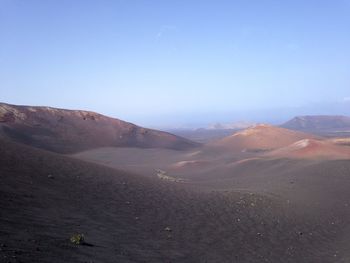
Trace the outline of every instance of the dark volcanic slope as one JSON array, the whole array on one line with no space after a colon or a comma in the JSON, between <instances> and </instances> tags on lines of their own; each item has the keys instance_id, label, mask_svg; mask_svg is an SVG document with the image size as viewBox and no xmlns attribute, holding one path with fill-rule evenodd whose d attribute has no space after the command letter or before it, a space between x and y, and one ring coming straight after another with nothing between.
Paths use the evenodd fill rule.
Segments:
<instances>
[{"instance_id":1,"label":"dark volcanic slope","mask_svg":"<svg viewBox=\"0 0 350 263\"><path fill-rule=\"evenodd\" d=\"M320 130L336 130L340 131L346 129L350 130L350 117L344 116L319 116L298 116L280 126L285 128L297 130L315 131Z\"/></svg>"},{"instance_id":2,"label":"dark volcanic slope","mask_svg":"<svg viewBox=\"0 0 350 263\"><path fill-rule=\"evenodd\" d=\"M172 184L144 178L25 146L0 140L0 262L105 262L237 262L241 263L248 262L339 262L339 250L343 252L344 247L334 245L334 239L342 226L338 224L330 224L329 218L295 216L291 210L285 211L286 201L274 196L266 196L249 193L212 193L196 192L181 184ZM83 233L90 245L76 246L70 244L69 237L74 233Z\"/></svg>"},{"instance_id":3,"label":"dark volcanic slope","mask_svg":"<svg viewBox=\"0 0 350 263\"><path fill-rule=\"evenodd\" d=\"M177 136L164 132L144 128L116 119L107 117L93 112L73 110L68 110L45 107L16 106L5 104L0 104L0 135L10 138L15 141L52 151L62 153L69 153L76 152L93 148L108 146L140 147L149 148L167 148L179 150L187 149L198 145L198 144Z\"/></svg>"}]
</instances>

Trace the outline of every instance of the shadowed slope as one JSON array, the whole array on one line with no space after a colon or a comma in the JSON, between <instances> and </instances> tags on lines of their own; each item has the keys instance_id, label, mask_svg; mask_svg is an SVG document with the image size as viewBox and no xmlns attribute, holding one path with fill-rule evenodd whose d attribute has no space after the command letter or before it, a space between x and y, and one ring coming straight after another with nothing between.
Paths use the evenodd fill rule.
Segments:
<instances>
[{"instance_id":1,"label":"shadowed slope","mask_svg":"<svg viewBox=\"0 0 350 263\"><path fill-rule=\"evenodd\" d=\"M200 145L186 139L164 132L143 128L117 119L111 118L92 112L87 111L56 109L57 108L41 107L17 106L5 104L0 104L0 134L18 142L60 153L71 153L94 148L110 146L119 147L167 148L179 150L187 149Z\"/></svg>"}]
</instances>

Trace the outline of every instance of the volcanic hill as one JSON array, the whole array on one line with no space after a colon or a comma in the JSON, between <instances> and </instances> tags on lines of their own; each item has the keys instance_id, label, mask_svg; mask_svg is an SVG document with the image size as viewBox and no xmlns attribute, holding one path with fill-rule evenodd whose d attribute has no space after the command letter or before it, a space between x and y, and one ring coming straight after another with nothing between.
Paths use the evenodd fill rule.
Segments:
<instances>
[{"instance_id":1,"label":"volcanic hill","mask_svg":"<svg viewBox=\"0 0 350 263\"><path fill-rule=\"evenodd\" d=\"M164 148L180 150L186 150L198 146L199 144L169 133L140 127L136 125L117 119L108 117L94 112L78 110L70 110L45 107L18 106L0 103L0 136L22 143L32 146L60 153L72 153L94 148L105 147L129 147L152 148Z\"/></svg>"}]
</instances>

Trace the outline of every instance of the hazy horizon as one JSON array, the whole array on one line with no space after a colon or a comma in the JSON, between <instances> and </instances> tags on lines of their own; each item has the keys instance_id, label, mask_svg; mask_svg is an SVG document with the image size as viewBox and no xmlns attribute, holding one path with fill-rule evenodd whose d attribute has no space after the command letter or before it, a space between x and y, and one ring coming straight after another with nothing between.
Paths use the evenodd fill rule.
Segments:
<instances>
[{"instance_id":1,"label":"hazy horizon","mask_svg":"<svg viewBox=\"0 0 350 263\"><path fill-rule=\"evenodd\" d=\"M165 128L186 127L202 127L210 123L244 121L281 123L296 115L350 115L350 54L349 50L350 2L345 0L331 1L220 1L93 1L34 1L0 0L0 87L1 94L0 101L11 104L42 105L62 108L91 110L145 126Z\"/></svg>"}]
</instances>

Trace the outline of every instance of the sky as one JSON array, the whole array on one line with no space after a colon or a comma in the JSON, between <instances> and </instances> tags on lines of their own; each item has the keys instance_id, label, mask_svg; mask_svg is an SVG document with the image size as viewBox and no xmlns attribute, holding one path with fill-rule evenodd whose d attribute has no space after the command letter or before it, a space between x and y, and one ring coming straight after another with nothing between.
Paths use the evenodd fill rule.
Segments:
<instances>
[{"instance_id":1,"label":"sky","mask_svg":"<svg viewBox=\"0 0 350 263\"><path fill-rule=\"evenodd\" d=\"M233 0L229 1L163 0L94 0L0 0L0 101L12 104L52 106L62 108L90 110L150 127L165 127L198 126L213 122L251 121L268 122L279 122L296 115L319 114L350 114L350 0Z\"/></svg>"}]
</instances>

